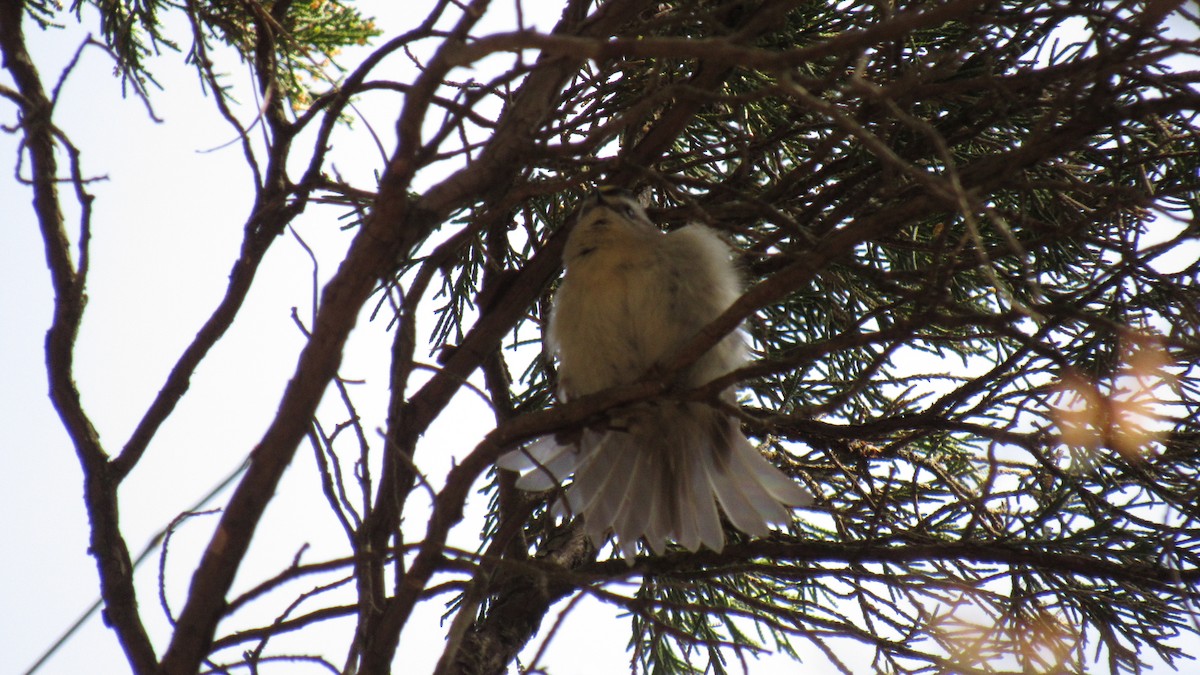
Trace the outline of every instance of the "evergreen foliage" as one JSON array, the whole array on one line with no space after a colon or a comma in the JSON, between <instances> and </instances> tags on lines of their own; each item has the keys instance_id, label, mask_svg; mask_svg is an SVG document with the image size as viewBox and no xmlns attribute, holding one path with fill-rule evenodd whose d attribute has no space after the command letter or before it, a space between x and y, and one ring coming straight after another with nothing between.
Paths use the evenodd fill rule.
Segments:
<instances>
[{"instance_id":1,"label":"evergreen foliage","mask_svg":"<svg viewBox=\"0 0 1200 675\"><path fill-rule=\"evenodd\" d=\"M489 3L438 2L405 33L384 33L350 2L112 2L93 3L121 73L141 90L163 45L162 14L180 12L193 27L188 52L222 112L240 130L259 196L235 270L252 271L294 217L317 202L344 207L354 242L323 296L311 340L276 417L222 517L232 537L200 565L166 653L154 654L135 606L113 495L175 402L159 400L125 449L101 448L70 388L70 358L48 351L55 400L92 479L89 503L108 614L135 672L185 672L269 661L247 643L337 617L353 617L356 638L326 661L333 672L387 672L404 625L438 573L459 584L440 672L504 672L561 598L591 594L629 613L631 667L644 673L737 672L764 651L816 659L849 673L844 646L869 650L876 673L1142 673L1150 662L1186 663L1183 646L1200 634L1200 261L1200 133L1197 126L1200 26L1191 4L1082 1L824 2L568 0L557 26L493 34L479 27ZM524 495L490 465L504 451L543 433L571 433L623 404L653 396L708 399L736 380L745 426L771 459L820 497L770 540L737 539L723 553L679 551L626 564L610 548L592 551L570 519L555 517L546 495ZM538 344L574 203L596 182L639 188L654 218L668 228L699 220L724 232L739 251L749 284L745 298L677 358L636 385L555 406L553 366ZM273 486L306 434L322 449L325 496L348 532L345 559L287 570L282 577L354 578L356 597L233 636L218 630L231 580ZM354 407L312 426L356 316L394 312L386 439L326 431L358 420ZM420 437L466 382L487 393L498 427L451 470L423 538L406 542L399 529L428 452ZM403 92L397 135L378 185L352 185L328 176L325 155L332 128L352 118L352 101L384 91ZM20 113L35 187L59 177L44 155L58 134L39 118L38 82L20 74L14 10L4 9L3 50L16 89L0 91ZM674 391L669 374L744 321L758 358L741 372L696 391ZM210 52L230 48L254 70L269 137L255 142ZM451 551L444 542L468 499L491 501L479 551ZM219 307L181 364L184 379L236 317L238 304ZM344 72L322 66L341 47L384 40L357 68ZM87 270L51 259L69 279L56 286L61 307L78 301ZM379 64L410 57L421 64L412 81L393 81ZM53 7L29 3L29 14L50 23L64 19ZM414 378L428 353L437 354L437 373ZM251 280L233 274L230 293L244 297ZM415 318L433 313L433 331L418 333ZM73 337L70 310L55 325Z\"/></svg>"}]
</instances>

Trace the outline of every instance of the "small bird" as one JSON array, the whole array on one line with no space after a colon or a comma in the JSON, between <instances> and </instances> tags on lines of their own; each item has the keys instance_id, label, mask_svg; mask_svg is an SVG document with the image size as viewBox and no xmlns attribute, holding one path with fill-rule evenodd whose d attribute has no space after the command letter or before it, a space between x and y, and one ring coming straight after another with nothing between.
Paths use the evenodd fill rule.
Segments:
<instances>
[{"instance_id":1,"label":"small bird","mask_svg":"<svg viewBox=\"0 0 1200 675\"><path fill-rule=\"evenodd\" d=\"M703 545L719 553L725 544L720 512L738 529L753 536L767 536L769 524L789 523L789 508L811 504L813 495L768 462L743 434L737 418L703 401L653 400L618 409L604 422L585 428L568 443L549 436L501 457L499 467L522 472L516 486L531 492L558 488L573 474L561 508L583 517L586 535L599 546L611 530L623 555L631 561L639 539L660 555L671 540L693 552ZM712 229L694 224L663 234L629 191L602 187L585 199L564 251L566 274L555 296L546 339L550 351L558 356L559 398L563 401L633 382L674 355L741 295L742 283L728 246ZM745 365L749 356L740 330L727 336L677 376L676 388L689 391ZM721 394L724 401L735 402L733 388Z\"/></svg>"}]
</instances>

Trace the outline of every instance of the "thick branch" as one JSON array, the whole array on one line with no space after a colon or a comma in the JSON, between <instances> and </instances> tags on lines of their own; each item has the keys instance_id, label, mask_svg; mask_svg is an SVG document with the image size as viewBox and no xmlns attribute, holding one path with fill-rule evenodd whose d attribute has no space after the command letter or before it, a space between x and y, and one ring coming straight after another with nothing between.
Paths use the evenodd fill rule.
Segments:
<instances>
[{"instance_id":1,"label":"thick branch","mask_svg":"<svg viewBox=\"0 0 1200 675\"><path fill-rule=\"evenodd\" d=\"M361 309L380 278L389 272L399 251L412 240L400 236L401 229L411 237L430 226L405 220L407 203L406 186L391 176L385 178L374 213L363 225L340 268L324 290L310 341L302 352L294 375L286 389L276 417L251 455L250 465L227 507L191 583L187 603L179 617L175 635L164 658L162 672L170 674L193 673L211 645L216 625L224 611L226 594L261 516L279 481L304 436L318 404L341 361L343 347Z\"/></svg>"},{"instance_id":2,"label":"thick branch","mask_svg":"<svg viewBox=\"0 0 1200 675\"><path fill-rule=\"evenodd\" d=\"M690 578L700 575L723 575L741 571L753 571L765 574L779 573L788 576L824 576L830 573L826 569L780 566L780 563L835 563L848 565L878 563L902 564L923 561L943 561L967 564L1023 566L1082 578L1143 585L1148 581L1167 586L1200 582L1200 569L1178 570L1165 565L1131 565L1076 553L1031 549L1028 543L1010 543L948 542L912 544L873 544L809 541L759 540L727 547L721 554L705 551L656 557L639 557L631 567L623 560L608 560L580 568L578 572L581 578L593 582L595 573L611 578L625 578L644 574L663 575L683 574ZM747 562L767 559L770 563Z\"/></svg>"},{"instance_id":3,"label":"thick branch","mask_svg":"<svg viewBox=\"0 0 1200 675\"><path fill-rule=\"evenodd\" d=\"M458 204L493 200L508 189L516 177L510 168L521 164L519 158L528 148L531 129L537 129L552 111L562 86L578 66L578 59L544 58L531 73L500 120L495 135L476 161L425 193L416 206L425 213L447 213ZM564 237L555 237L540 251L490 312L487 320L476 326L440 372L411 399L401 416L403 428L388 429L393 451L406 451L441 412L467 376L476 369L558 269ZM405 577L403 584L372 631L372 649L365 651L363 669L372 672L386 672L403 626L422 589L435 570L448 529L454 520L453 516L430 528L441 533L440 537L428 539ZM586 3L576 1L569 6L555 32L585 31L594 35L606 35L633 17L645 3L628 0L606 4L598 14L582 22L576 18ZM380 546L397 526L403 497L398 493L408 486L395 478L383 478L372 521L363 525L370 528L373 541ZM400 148L415 154L418 144L409 139ZM403 115L400 123L401 131L413 125L409 116ZM402 162L411 163L414 159L400 155Z\"/></svg>"},{"instance_id":4,"label":"thick branch","mask_svg":"<svg viewBox=\"0 0 1200 675\"><path fill-rule=\"evenodd\" d=\"M55 153L52 105L26 47L22 27L24 2L0 2L0 45L4 67L11 73L21 95L21 122L32 169L33 202L55 293L53 320L45 342L50 397L74 445L83 470L85 486L85 501L91 524L90 552L96 558L107 622L114 628L134 672L151 674L157 666L156 655L139 617L129 552L120 532L115 480L108 470L107 457L96 431L82 405L73 370L74 347L85 305L85 274L71 262L70 245L57 193L58 168ZM79 190L84 202L85 229L90 197Z\"/></svg>"}]
</instances>

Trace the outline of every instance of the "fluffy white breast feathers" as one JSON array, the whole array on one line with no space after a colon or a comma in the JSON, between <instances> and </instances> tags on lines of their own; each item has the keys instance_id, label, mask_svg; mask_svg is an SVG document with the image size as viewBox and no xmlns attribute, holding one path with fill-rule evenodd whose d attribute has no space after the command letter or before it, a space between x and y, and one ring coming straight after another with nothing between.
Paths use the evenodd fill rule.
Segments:
<instances>
[{"instance_id":1,"label":"fluffy white breast feathers","mask_svg":"<svg viewBox=\"0 0 1200 675\"><path fill-rule=\"evenodd\" d=\"M725 542L720 513L741 532L766 537L769 525L790 523L790 508L810 504L813 495L768 462L741 431L738 420L705 403L658 400L616 410L605 423L584 429L574 444L560 444L551 436L502 456L499 467L522 472L517 486L530 492L565 487L563 510L582 516L588 537L599 546L611 530L627 560L633 558L639 539L660 555L671 540L694 552L702 544L719 553ZM728 247L714 231L696 224L663 234L629 192L609 188L597 190L584 202L565 249L566 274L555 296L546 341L559 360L559 398L565 400L635 381L656 364L668 359L740 296L741 282ZM682 391L700 386L747 363L743 335L731 333L678 376L677 385ZM735 400L732 388L723 395L728 402Z\"/></svg>"}]
</instances>

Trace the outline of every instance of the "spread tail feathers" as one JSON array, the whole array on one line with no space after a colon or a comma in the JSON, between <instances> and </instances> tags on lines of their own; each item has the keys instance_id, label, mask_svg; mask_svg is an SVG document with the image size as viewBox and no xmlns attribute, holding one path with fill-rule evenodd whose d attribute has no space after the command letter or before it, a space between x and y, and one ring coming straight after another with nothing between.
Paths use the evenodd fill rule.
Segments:
<instances>
[{"instance_id":1,"label":"spread tail feathers","mask_svg":"<svg viewBox=\"0 0 1200 675\"><path fill-rule=\"evenodd\" d=\"M501 457L498 466L523 473L516 486L536 492L559 486L572 472L575 478L565 492L566 509L584 517L586 535L599 545L611 529L626 559L633 557L638 539L643 539L655 553L663 553L669 540L695 552L701 544L719 553L725 542L718 507L737 529L754 536L767 536L769 524L787 523L790 508L812 503L812 494L770 464L742 434L735 420L705 404L666 402L639 406L616 417L606 431L586 430L576 444L563 445L548 437Z\"/></svg>"}]
</instances>

